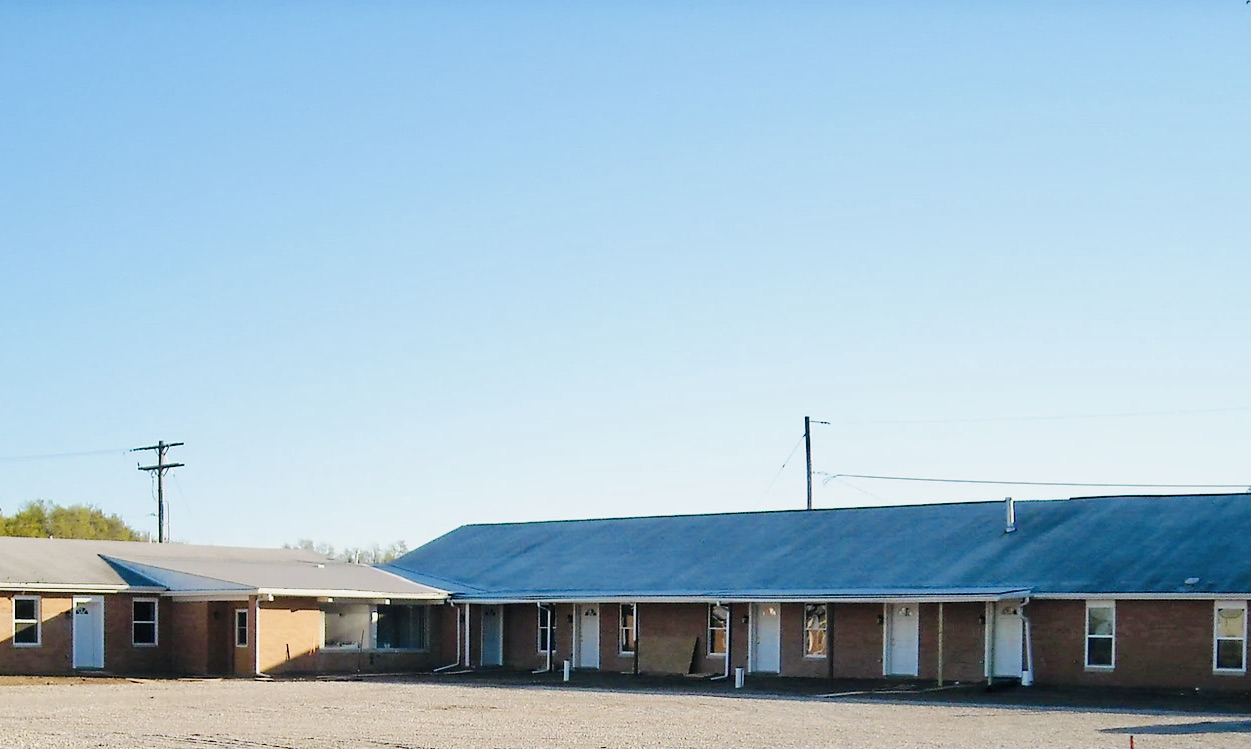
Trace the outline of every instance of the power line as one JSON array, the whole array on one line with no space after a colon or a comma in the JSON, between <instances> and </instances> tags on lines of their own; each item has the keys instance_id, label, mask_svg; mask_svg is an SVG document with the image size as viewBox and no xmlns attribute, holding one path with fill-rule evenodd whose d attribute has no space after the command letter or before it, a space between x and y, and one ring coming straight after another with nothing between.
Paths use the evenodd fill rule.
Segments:
<instances>
[{"instance_id":1,"label":"power line","mask_svg":"<svg viewBox=\"0 0 1251 749\"><path fill-rule=\"evenodd\" d=\"M1062 486L1116 488L1195 488L1218 489L1240 489L1251 486L1251 483L1237 484L1175 484L1063 482L1011 481L955 479L944 478L910 477L817 472L818 474L826 477L825 482L846 478L941 483L1041 486Z\"/></svg>"},{"instance_id":2,"label":"power line","mask_svg":"<svg viewBox=\"0 0 1251 749\"><path fill-rule=\"evenodd\" d=\"M768 495L768 493L787 465L805 439L805 435L801 435L783 463L765 490L763 497Z\"/></svg>"},{"instance_id":3,"label":"power line","mask_svg":"<svg viewBox=\"0 0 1251 749\"><path fill-rule=\"evenodd\" d=\"M125 454L129 450L126 448L115 448L111 449L73 452L38 454L7 456L0 456L0 462L14 462L25 461L58 459L115 454Z\"/></svg>"}]
</instances>

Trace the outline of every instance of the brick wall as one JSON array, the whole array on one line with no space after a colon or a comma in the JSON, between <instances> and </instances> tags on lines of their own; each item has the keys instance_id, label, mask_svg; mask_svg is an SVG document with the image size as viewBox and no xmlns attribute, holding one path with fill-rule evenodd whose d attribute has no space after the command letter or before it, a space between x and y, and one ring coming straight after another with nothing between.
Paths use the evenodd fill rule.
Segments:
<instances>
[{"instance_id":1,"label":"brick wall","mask_svg":"<svg viewBox=\"0 0 1251 749\"><path fill-rule=\"evenodd\" d=\"M695 673L722 673L724 669L724 656L708 656L707 628L708 618L708 603L680 603L662 604L640 603L637 608L638 638L640 652L646 649L648 638L685 636L698 641L695 645Z\"/></svg>"},{"instance_id":2,"label":"brick wall","mask_svg":"<svg viewBox=\"0 0 1251 749\"><path fill-rule=\"evenodd\" d=\"M1085 667L1085 600L1035 600L1025 609L1032 623L1035 661L1035 679L1039 683L1251 690L1251 679L1246 675L1217 675L1212 669L1213 626L1214 606L1212 600L1118 600L1115 604L1115 667L1112 671L1090 670Z\"/></svg>"},{"instance_id":3,"label":"brick wall","mask_svg":"<svg viewBox=\"0 0 1251 749\"><path fill-rule=\"evenodd\" d=\"M835 636L833 652L835 678L883 678L882 652L883 642L883 628L878 618L883 614L883 606L879 604L836 604L832 606L832 619Z\"/></svg>"},{"instance_id":4,"label":"brick wall","mask_svg":"<svg viewBox=\"0 0 1251 749\"><path fill-rule=\"evenodd\" d=\"M120 594L104 596L104 613L105 669L110 672L124 674L169 674L173 668L173 655L179 644L173 637L172 602L168 599L161 599L154 596ZM133 642L132 626L133 620L133 601L137 598L151 600L155 599L157 603L157 624L158 630L156 646L136 646Z\"/></svg>"},{"instance_id":5,"label":"brick wall","mask_svg":"<svg viewBox=\"0 0 1251 749\"><path fill-rule=\"evenodd\" d=\"M943 625L943 679L945 683L978 681L985 677L985 624L981 621L985 614L985 604L980 602L942 603ZM939 603L925 603L919 605L920 626L919 678L933 680L938 680L939 630Z\"/></svg>"},{"instance_id":6,"label":"brick wall","mask_svg":"<svg viewBox=\"0 0 1251 749\"><path fill-rule=\"evenodd\" d=\"M14 644L13 599L15 595L25 595L8 592L0 594L0 673L17 674L60 674L72 672L72 595L40 595L41 644L37 646L18 646Z\"/></svg>"}]
</instances>

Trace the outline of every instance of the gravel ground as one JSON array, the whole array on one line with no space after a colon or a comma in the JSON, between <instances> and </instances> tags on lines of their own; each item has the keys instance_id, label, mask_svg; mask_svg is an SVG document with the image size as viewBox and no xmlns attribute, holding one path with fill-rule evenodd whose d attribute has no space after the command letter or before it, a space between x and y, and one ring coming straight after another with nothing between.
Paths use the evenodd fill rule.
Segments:
<instances>
[{"instance_id":1,"label":"gravel ground","mask_svg":"<svg viewBox=\"0 0 1251 749\"><path fill-rule=\"evenodd\" d=\"M311 746L477 747L481 746L608 747L828 746L833 747L1128 747L1132 735L1136 747L1247 747L1251 726L1246 713L1088 708L867 699L850 696L831 699L811 696L592 689L458 681L452 676L445 680L284 681L214 680L35 679L0 682L0 743L6 746L52 747L193 746L272 747Z\"/></svg>"}]
</instances>

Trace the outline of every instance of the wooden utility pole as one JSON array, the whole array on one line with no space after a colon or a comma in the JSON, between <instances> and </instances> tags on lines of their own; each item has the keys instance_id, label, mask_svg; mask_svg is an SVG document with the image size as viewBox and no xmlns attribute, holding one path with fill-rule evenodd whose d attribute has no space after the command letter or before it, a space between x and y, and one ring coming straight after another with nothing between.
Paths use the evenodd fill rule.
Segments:
<instances>
[{"instance_id":1,"label":"wooden utility pole","mask_svg":"<svg viewBox=\"0 0 1251 749\"><path fill-rule=\"evenodd\" d=\"M829 422L820 421L812 422L809 416L804 416L804 437L806 454L807 474L807 510L813 510L813 476L810 426L812 423L821 424L829 424Z\"/></svg>"},{"instance_id":2,"label":"wooden utility pole","mask_svg":"<svg viewBox=\"0 0 1251 749\"><path fill-rule=\"evenodd\" d=\"M152 450L157 452L157 465L147 466L139 466L138 470L151 472L155 470L157 479L158 507L158 543L167 543L169 539L168 515L165 504L163 488L163 478L166 471L172 468L181 467L185 465L181 463L166 463L166 453L169 448L183 445L183 442L171 443L160 441L155 445L131 449L131 452Z\"/></svg>"},{"instance_id":3,"label":"wooden utility pole","mask_svg":"<svg viewBox=\"0 0 1251 749\"><path fill-rule=\"evenodd\" d=\"M812 469L811 439L810 428L810 417L804 416L804 435L806 456L807 500L806 510L812 510L812 499L813 493L812 480L813 476Z\"/></svg>"}]
</instances>

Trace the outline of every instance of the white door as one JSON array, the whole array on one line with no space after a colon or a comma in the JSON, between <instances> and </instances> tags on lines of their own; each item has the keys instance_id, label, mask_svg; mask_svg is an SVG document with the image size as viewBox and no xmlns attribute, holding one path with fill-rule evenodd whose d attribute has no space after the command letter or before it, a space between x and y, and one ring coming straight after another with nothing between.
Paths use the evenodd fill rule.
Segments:
<instances>
[{"instance_id":1,"label":"white door","mask_svg":"<svg viewBox=\"0 0 1251 749\"><path fill-rule=\"evenodd\" d=\"M503 608L499 606L483 606L481 633L482 640L481 649L481 666L503 666Z\"/></svg>"},{"instance_id":2,"label":"white door","mask_svg":"<svg viewBox=\"0 0 1251 749\"><path fill-rule=\"evenodd\" d=\"M104 665L104 634L103 597L73 597L72 641L73 669L102 669Z\"/></svg>"},{"instance_id":3,"label":"white door","mask_svg":"<svg viewBox=\"0 0 1251 749\"><path fill-rule=\"evenodd\" d=\"M1023 670L1023 621L1019 609L1019 603L1013 601L996 603L996 616L994 624L994 676L1002 677L1021 678Z\"/></svg>"},{"instance_id":4,"label":"white door","mask_svg":"<svg viewBox=\"0 0 1251 749\"><path fill-rule=\"evenodd\" d=\"M753 648L751 663L753 672L778 673L780 668L780 604L753 604L752 614Z\"/></svg>"},{"instance_id":5,"label":"white door","mask_svg":"<svg viewBox=\"0 0 1251 749\"><path fill-rule=\"evenodd\" d=\"M919 652L919 606L914 603L888 605L887 632L886 675L916 676L918 672Z\"/></svg>"},{"instance_id":6,"label":"white door","mask_svg":"<svg viewBox=\"0 0 1251 749\"><path fill-rule=\"evenodd\" d=\"M580 605L576 607L578 618L578 656L576 666L580 668L599 669L599 639L600 629L599 606L593 605Z\"/></svg>"}]
</instances>

